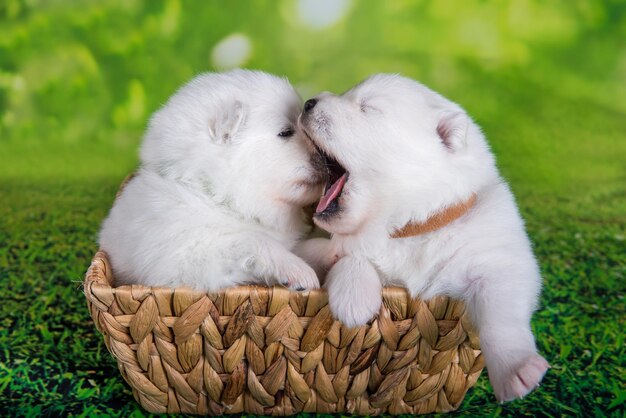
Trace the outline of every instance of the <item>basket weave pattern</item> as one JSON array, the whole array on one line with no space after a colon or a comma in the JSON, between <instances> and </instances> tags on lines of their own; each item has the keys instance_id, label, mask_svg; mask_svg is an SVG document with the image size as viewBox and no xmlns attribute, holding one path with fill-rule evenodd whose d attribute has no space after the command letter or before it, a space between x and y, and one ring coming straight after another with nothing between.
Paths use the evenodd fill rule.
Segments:
<instances>
[{"instance_id":1,"label":"basket weave pattern","mask_svg":"<svg viewBox=\"0 0 626 418\"><path fill-rule=\"evenodd\" d=\"M350 330L333 319L328 307L326 294L322 289L299 294L280 287L267 288L251 286L239 287L212 294L184 289L153 288L136 285L113 288L111 269L104 252L100 251L95 256L85 278L85 292L90 313L110 352L117 360L120 372L132 389L135 399L148 411L157 413L226 414L243 412L262 415L290 415L298 412L376 414L416 414L451 411L458 408L468 388L474 385L484 366L476 336L465 316L463 303L444 297L435 298L427 302L410 298L404 289L385 288L379 317L366 326Z\"/></svg>"}]
</instances>

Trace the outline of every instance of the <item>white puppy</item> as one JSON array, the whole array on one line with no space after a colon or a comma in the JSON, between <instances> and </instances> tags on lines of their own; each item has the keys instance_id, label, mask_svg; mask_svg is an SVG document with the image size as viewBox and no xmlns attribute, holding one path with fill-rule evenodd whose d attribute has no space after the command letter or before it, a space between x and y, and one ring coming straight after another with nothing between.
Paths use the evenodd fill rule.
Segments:
<instances>
[{"instance_id":1,"label":"white puppy","mask_svg":"<svg viewBox=\"0 0 626 418\"><path fill-rule=\"evenodd\" d=\"M287 80L257 71L234 70L225 74L202 74L183 87L152 117L141 147L141 169L123 190L103 224L99 238L100 245L109 255L117 284L138 283L153 286L185 286L210 291L244 283L283 284L296 291L320 286L314 270L289 250L308 230L302 208L318 199L323 184L322 159L296 124L301 107L299 97Z\"/></svg>"},{"instance_id":2,"label":"white puppy","mask_svg":"<svg viewBox=\"0 0 626 418\"><path fill-rule=\"evenodd\" d=\"M549 365L537 352L530 326L531 314L536 307L541 285L539 270L511 192L497 171L492 154L480 130L460 107L415 81L392 75L375 75L339 97L325 92L306 102L299 122L324 155L331 175L314 217L316 224L332 233L332 240L314 239L301 245L298 252L319 270L329 269L326 284L331 308L338 319L350 326L363 325L380 310L382 285L401 285L425 299L444 294L464 300L479 333L490 379L497 398L502 401L523 397L538 385Z\"/></svg>"}]
</instances>

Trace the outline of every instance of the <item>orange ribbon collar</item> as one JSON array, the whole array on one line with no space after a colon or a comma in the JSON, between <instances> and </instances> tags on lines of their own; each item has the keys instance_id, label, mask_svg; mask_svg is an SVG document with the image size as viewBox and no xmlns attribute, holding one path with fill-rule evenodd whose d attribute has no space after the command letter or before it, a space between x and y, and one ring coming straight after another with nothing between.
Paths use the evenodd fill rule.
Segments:
<instances>
[{"instance_id":1,"label":"orange ribbon collar","mask_svg":"<svg viewBox=\"0 0 626 418\"><path fill-rule=\"evenodd\" d=\"M468 200L443 209L423 222L409 222L403 227L395 231L391 236L391 238L403 238L410 237L427 233L437 230L451 223L465 214L473 207L476 202L476 194L473 194Z\"/></svg>"}]
</instances>

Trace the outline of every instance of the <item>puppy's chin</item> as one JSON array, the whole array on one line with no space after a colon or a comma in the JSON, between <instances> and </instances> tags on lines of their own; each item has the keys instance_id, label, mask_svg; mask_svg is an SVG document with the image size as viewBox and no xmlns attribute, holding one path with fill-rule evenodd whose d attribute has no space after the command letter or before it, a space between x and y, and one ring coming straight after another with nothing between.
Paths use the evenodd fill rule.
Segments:
<instances>
[{"instance_id":1,"label":"puppy's chin","mask_svg":"<svg viewBox=\"0 0 626 418\"><path fill-rule=\"evenodd\" d=\"M312 182L308 180L298 181L293 183L285 189L282 193L278 195L278 201L292 205L302 207L310 205L316 202L319 198L324 186L323 182Z\"/></svg>"},{"instance_id":2,"label":"puppy's chin","mask_svg":"<svg viewBox=\"0 0 626 418\"><path fill-rule=\"evenodd\" d=\"M366 221L366 217L355 217L353 213L350 212L348 208L343 206L336 212L331 214L321 213L323 214L316 213L313 218L314 224L332 234L347 235L356 235L361 231Z\"/></svg>"}]
</instances>

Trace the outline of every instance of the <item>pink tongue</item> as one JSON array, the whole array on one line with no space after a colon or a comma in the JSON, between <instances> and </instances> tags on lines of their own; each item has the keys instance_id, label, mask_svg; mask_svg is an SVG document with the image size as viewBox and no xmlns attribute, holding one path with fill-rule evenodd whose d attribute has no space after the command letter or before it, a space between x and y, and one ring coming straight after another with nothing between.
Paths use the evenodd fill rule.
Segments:
<instances>
[{"instance_id":1,"label":"pink tongue","mask_svg":"<svg viewBox=\"0 0 626 418\"><path fill-rule=\"evenodd\" d=\"M347 177L347 173L344 173L328 190L321 199L318 204L316 209L316 213L320 213L324 211L335 198L340 194L343 187L346 181Z\"/></svg>"}]
</instances>

